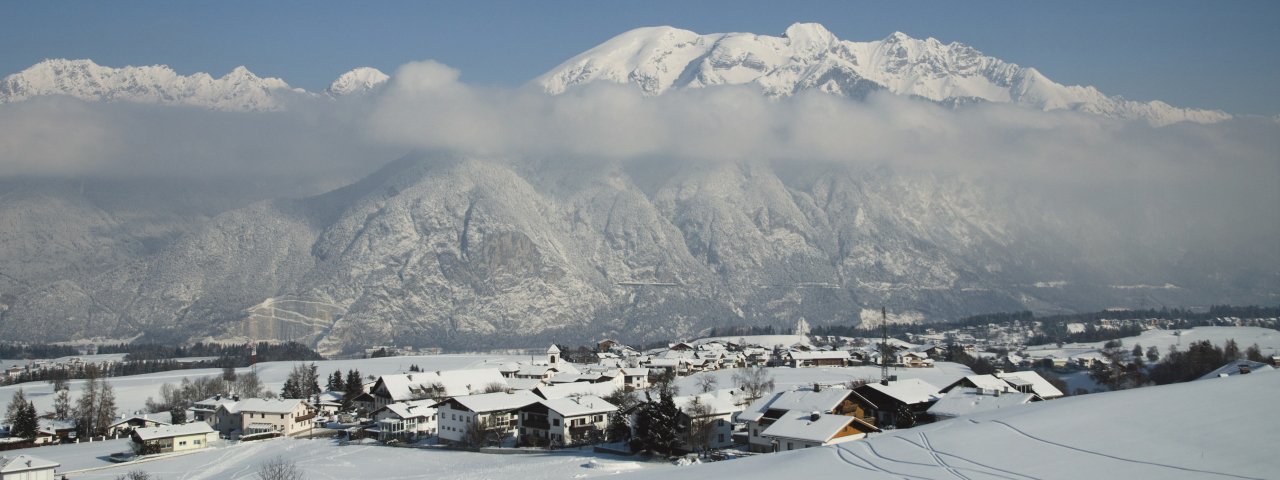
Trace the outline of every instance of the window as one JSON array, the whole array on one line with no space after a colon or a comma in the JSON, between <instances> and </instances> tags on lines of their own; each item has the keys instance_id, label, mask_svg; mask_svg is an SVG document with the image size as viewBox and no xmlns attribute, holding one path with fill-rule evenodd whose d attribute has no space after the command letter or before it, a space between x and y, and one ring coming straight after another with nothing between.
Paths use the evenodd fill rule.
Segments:
<instances>
[{"instance_id":1,"label":"window","mask_svg":"<svg viewBox=\"0 0 1280 480\"><path fill-rule=\"evenodd\" d=\"M202 443L201 440L197 439L193 441L194 446L195 445L200 445Z\"/></svg>"},{"instance_id":2,"label":"window","mask_svg":"<svg viewBox=\"0 0 1280 480\"><path fill-rule=\"evenodd\" d=\"M560 426L560 419L557 418L552 421L553 426Z\"/></svg>"},{"instance_id":3,"label":"window","mask_svg":"<svg viewBox=\"0 0 1280 480\"><path fill-rule=\"evenodd\" d=\"M725 441L724 438L724 434L718 434L718 440L716 440L720 443L722 443Z\"/></svg>"},{"instance_id":4,"label":"window","mask_svg":"<svg viewBox=\"0 0 1280 480\"><path fill-rule=\"evenodd\" d=\"M185 441L180 441L179 444L179 446L184 446L188 443Z\"/></svg>"}]
</instances>

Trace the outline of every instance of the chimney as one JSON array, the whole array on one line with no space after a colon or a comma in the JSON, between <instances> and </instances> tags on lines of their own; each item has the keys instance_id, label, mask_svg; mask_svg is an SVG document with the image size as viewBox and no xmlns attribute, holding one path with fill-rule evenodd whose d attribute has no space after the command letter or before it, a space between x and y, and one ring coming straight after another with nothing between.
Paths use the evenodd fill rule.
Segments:
<instances>
[{"instance_id":1,"label":"chimney","mask_svg":"<svg viewBox=\"0 0 1280 480\"><path fill-rule=\"evenodd\" d=\"M810 413L810 421L815 421L819 420L821 414L819 412L815 411Z\"/></svg>"},{"instance_id":2,"label":"chimney","mask_svg":"<svg viewBox=\"0 0 1280 480\"><path fill-rule=\"evenodd\" d=\"M819 383L815 382L813 385L813 391L816 392L821 392L821 386Z\"/></svg>"}]
</instances>

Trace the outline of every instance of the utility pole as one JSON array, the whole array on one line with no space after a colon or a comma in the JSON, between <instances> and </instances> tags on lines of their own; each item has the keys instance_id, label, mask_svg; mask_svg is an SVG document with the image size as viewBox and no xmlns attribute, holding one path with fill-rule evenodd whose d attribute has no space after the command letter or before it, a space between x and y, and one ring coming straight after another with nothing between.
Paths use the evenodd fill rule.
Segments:
<instances>
[{"instance_id":1,"label":"utility pole","mask_svg":"<svg viewBox=\"0 0 1280 480\"><path fill-rule=\"evenodd\" d=\"M888 338L887 327L887 313L885 307L882 306L882 340L880 352L881 354L881 383L884 385L888 385L889 379L888 358L889 347L887 342Z\"/></svg>"}]
</instances>

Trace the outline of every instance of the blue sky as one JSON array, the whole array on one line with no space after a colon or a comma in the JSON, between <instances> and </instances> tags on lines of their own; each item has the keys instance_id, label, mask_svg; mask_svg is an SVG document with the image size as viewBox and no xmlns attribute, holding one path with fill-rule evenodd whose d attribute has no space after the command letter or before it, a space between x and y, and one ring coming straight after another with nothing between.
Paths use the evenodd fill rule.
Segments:
<instances>
[{"instance_id":1,"label":"blue sky","mask_svg":"<svg viewBox=\"0 0 1280 480\"><path fill-rule=\"evenodd\" d=\"M166 64L185 74L203 70L219 76L242 63L260 75L281 77L293 85L317 91L342 72L357 66L374 66L389 73L407 61L433 59L461 70L464 82L483 85L516 86L618 33L640 26L671 25L703 33L742 31L778 35L793 21L820 22L842 39L863 41L881 38L896 30L915 36L967 43L990 55L1038 69L1059 83L1095 85L1105 93L1139 100L1160 99L1179 106L1222 109L1234 113L1280 115L1280 1L1049 2L799 2L776 0L731 2L690 1L598 2L268 2L18 2L8 4L0 21L0 74L14 73L44 58L89 58L108 66Z\"/></svg>"}]
</instances>

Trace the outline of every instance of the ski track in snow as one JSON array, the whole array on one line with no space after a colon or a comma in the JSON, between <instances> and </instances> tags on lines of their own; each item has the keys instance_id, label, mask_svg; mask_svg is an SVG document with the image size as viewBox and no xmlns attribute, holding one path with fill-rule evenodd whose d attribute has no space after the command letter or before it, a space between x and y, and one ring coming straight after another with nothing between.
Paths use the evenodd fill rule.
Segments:
<instances>
[{"instance_id":1,"label":"ski track in snow","mask_svg":"<svg viewBox=\"0 0 1280 480\"><path fill-rule=\"evenodd\" d=\"M1260 478L1237 475L1221 472L1211 471L1147 461L1127 458L1089 450L1044 439L1030 434L1008 423L998 420L991 420L992 423L999 424L1020 435L1029 439L1042 443L1083 453L1108 458L1125 462L1155 466L1189 472L1221 476L1251 480L1264 480Z\"/></svg>"}]
</instances>

